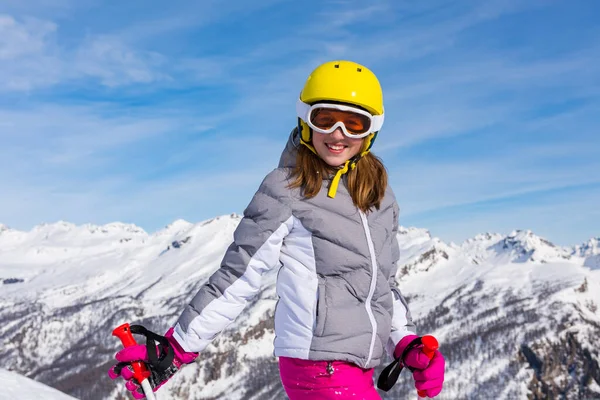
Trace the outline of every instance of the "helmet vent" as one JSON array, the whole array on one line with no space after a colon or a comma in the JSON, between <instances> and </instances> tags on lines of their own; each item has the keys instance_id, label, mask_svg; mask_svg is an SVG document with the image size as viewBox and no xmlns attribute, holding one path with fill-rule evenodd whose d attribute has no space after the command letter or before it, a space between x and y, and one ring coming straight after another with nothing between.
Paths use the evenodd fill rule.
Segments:
<instances>
[{"instance_id":1,"label":"helmet vent","mask_svg":"<svg viewBox=\"0 0 600 400\"><path fill-rule=\"evenodd\" d=\"M362 72L362 68L357 68L358 73L359 72Z\"/></svg>"},{"instance_id":2,"label":"helmet vent","mask_svg":"<svg viewBox=\"0 0 600 400\"><path fill-rule=\"evenodd\" d=\"M334 67L335 68L339 68L339 64L335 64Z\"/></svg>"}]
</instances>

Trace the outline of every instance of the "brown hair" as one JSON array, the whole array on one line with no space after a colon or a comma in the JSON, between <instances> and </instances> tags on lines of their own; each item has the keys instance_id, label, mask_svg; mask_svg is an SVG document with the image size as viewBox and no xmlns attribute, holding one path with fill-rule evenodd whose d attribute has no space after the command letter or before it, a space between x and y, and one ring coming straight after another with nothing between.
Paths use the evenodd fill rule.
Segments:
<instances>
[{"instance_id":1,"label":"brown hair","mask_svg":"<svg viewBox=\"0 0 600 400\"><path fill-rule=\"evenodd\" d=\"M369 152L358 161L355 168L346 172L348 189L354 204L364 212L368 212L372 207L379 208L387 187L387 172L381 160ZM298 149L296 164L291 174L293 181L288 187L293 188L301 188L304 197L311 198L317 195L321 188L323 177L332 177L338 169L330 166L306 147L302 145Z\"/></svg>"}]
</instances>

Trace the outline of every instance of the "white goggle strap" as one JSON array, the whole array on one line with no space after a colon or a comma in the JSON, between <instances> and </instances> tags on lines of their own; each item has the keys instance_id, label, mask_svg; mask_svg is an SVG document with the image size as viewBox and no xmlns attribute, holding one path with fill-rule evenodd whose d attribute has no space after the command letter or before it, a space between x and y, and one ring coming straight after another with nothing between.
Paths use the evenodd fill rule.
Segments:
<instances>
[{"instance_id":1,"label":"white goggle strap","mask_svg":"<svg viewBox=\"0 0 600 400\"><path fill-rule=\"evenodd\" d=\"M384 121L384 117L385 113L380 115L376 115L371 117L372 125L371 130L372 132L376 132L380 131L383 125Z\"/></svg>"},{"instance_id":2,"label":"white goggle strap","mask_svg":"<svg viewBox=\"0 0 600 400\"><path fill-rule=\"evenodd\" d=\"M297 100L296 106L297 116L303 120L305 122L309 121L309 116L311 107L310 105L305 103L299 99Z\"/></svg>"}]
</instances>

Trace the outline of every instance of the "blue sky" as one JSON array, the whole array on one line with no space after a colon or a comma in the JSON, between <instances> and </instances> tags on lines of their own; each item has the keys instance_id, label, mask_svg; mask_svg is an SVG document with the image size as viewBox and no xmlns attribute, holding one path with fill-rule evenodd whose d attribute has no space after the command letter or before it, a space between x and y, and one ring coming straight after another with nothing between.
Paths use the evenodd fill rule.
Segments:
<instances>
[{"instance_id":1,"label":"blue sky","mask_svg":"<svg viewBox=\"0 0 600 400\"><path fill-rule=\"evenodd\" d=\"M40 223L62 220L78 223L132 222L151 232L179 218L195 222L223 214L242 212L265 175L274 168L295 119L295 100L307 76L319 63L334 59L350 59L368 66L378 75L385 91L386 122L372 151L384 160L401 208L400 224L429 229L434 236L457 243L480 232L508 233L514 229L529 229L561 245L574 245L600 234L600 24L600 3L593 1L488 0L484 1L288 1L266 0L198 1L0 0L0 222L25 231Z\"/></svg>"}]
</instances>

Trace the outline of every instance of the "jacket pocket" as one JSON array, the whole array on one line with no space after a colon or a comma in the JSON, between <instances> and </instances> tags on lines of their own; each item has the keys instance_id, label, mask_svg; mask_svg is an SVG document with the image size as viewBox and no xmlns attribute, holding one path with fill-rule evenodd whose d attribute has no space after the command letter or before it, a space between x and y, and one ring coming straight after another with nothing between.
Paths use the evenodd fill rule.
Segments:
<instances>
[{"instance_id":1,"label":"jacket pocket","mask_svg":"<svg viewBox=\"0 0 600 400\"><path fill-rule=\"evenodd\" d=\"M319 274L318 279L317 299L315 320L316 322L314 332L316 336L323 336L325 329L326 322L327 316L327 304L326 300L327 290L325 277Z\"/></svg>"}]
</instances>

